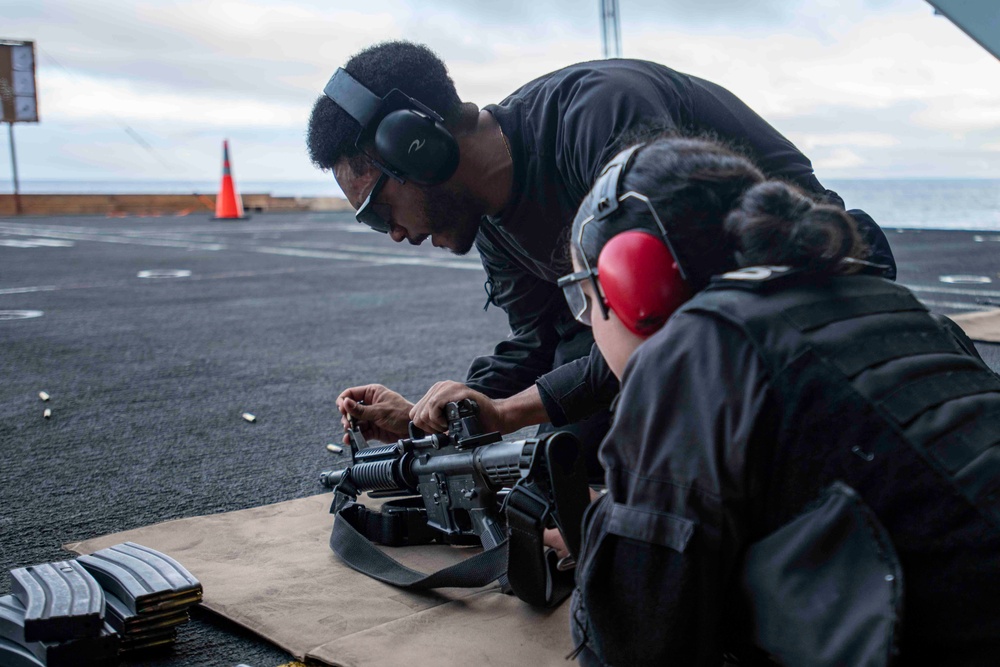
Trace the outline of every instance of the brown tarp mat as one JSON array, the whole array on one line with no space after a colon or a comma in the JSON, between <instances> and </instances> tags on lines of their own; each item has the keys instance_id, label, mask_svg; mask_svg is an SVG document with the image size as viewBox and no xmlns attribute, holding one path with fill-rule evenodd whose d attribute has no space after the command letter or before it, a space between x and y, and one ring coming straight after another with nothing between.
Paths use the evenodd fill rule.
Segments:
<instances>
[{"instance_id":1,"label":"brown tarp mat","mask_svg":"<svg viewBox=\"0 0 1000 667\"><path fill-rule=\"evenodd\" d=\"M178 520L66 545L67 549L83 555L127 540L152 547L178 560L204 584L203 606L257 633L302 660L307 658L343 667L397 667L401 665L566 665L565 657L571 650L567 602L554 611L533 609L513 596L501 594L495 585L480 589L449 589L423 594L408 593L371 579L348 568L330 550L328 540L334 517L328 513L332 493L247 510ZM385 550L409 566L429 573L479 551L431 545ZM370 509L379 503L365 501Z\"/></svg>"},{"instance_id":2,"label":"brown tarp mat","mask_svg":"<svg viewBox=\"0 0 1000 667\"><path fill-rule=\"evenodd\" d=\"M948 316L959 325L972 340L984 342L1000 343L1000 309L993 309L984 311L980 311Z\"/></svg>"}]
</instances>

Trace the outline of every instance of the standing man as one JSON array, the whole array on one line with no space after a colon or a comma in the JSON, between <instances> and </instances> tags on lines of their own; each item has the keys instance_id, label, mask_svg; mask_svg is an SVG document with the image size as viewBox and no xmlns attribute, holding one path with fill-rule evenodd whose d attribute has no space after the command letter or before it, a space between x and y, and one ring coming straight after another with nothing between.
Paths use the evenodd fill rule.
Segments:
<instances>
[{"instance_id":1,"label":"standing man","mask_svg":"<svg viewBox=\"0 0 1000 667\"><path fill-rule=\"evenodd\" d=\"M716 84L650 62L621 59L574 64L525 84L500 103L480 109L461 100L443 62L423 45L400 41L377 44L356 54L336 73L313 108L308 131L309 154L316 167L332 171L360 220L398 242L430 243L463 255L476 246L487 272L487 301L504 309L512 334L489 355L473 360L465 382L439 382L415 405L379 384L347 389L336 400L342 415L358 417L369 437L390 441L405 436L408 420L429 431L444 431L443 405L466 396L478 400L485 428L507 433L532 424L572 425L593 452L607 428L607 408L618 391L617 381L593 343L591 332L574 320L555 281L569 270L569 258L559 255L578 207L603 166L622 144L652 132L707 133L749 154L767 176L793 182L823 202L843 207L841 197L820 185L806 156L735 96ZM884 234L866 213L851 211L872 251L871 262L885 265L884 276L895 278L895 264Z\"/></svg>"}]
</instances>

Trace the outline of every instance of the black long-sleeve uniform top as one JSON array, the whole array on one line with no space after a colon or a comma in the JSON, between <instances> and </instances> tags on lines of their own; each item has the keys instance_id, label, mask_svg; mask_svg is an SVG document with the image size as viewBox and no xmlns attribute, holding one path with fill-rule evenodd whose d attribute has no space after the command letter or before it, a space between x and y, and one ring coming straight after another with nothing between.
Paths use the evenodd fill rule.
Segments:
<instances>
[{"instance_id":1,"label":"black long-sleeve uniform top","mask_svg":"<svg viewBox=\"0 0 1000 667\"><path fill-rule=\"evenodd\" d=\"M498 104L485 107L495 116L508 142L513 162L513 184L509 202L499 218L483 220L476 242L492 288L492 302L507 312L511 334L489 355L475 359L468 372L467 385L494 398L510 396L536 383L551 421L557 425L577 421L610 404L619 386L598 351L564 365L556 351L560 343L581 334L584 328L573 320L555 280L570 270L566 249L569 230L577 209L605 163L616 153L621 135L647 127L709 132L744 149L769 176L788 180L839 205L844 204L836 194L821 187L809 161L796 147L730 92L715 84L650 62L621 59L576 64L530 82ZM875 249L874 260L895 266L886 239L875 223L862 213L861 225Z\"/></svg>"},{"instance_id":2,"label":"black long-sleeve uniform top","mask_svg":"<svg viewBox=\"0 0 1000 667\"><path fill-rule=\"evenodd\" d=\"M626 368L614 423L600 450L608 486L607 494L590 511L589 526L577 582L586 592L586 611L592 635L587 638L604 663L612 665L668 664L689 665L720 665L724 638L719 636L733 573L746 543L746 522L742 508L750 497L748 456L768 401L770 376L751 343L737 331L699 315L679 314L633 354ZM599 664L586 651L580 664ZM575 641L582 639L578 626Z\"/></svg>"},{"instance_id":3,"label":"black long-sleeve uniform top","mask_svg":"<svg viewBox=\"0 0 1000 667\"><path fill-rule=\"evenodd\" d=\"M904 357L872 367L852 390L842 391L848 377L833 363L803 354L783 370L775 367L767 349L785 344L778 325L751 337L745 328L701 311L680 311L633 353L626 367L613 425L600 449L608 492L588 510L574 602L574 639L588 644L579 657L583 665L717 665L742 618L735 578L747 546L796 514L790 498L812 498L835 479L847 479L852 470L838 462L841 455L864 465L885 465L890 474L874 474L866 494L888 529L904 570L902 658L925 664L994 665L1000 657L1000 617L994 600L1000 591L1000 526L977 512L959 490L996 479L1000 415L1000 385L992 372L973 363L973 353L944 355L914 348L907 339L911 324L923 341L938 335L926 313L893 312L884 301L876 308L854 314L858 323L884 317L871 329L891 332L891 346L879 352L866 337L858 356ZM915 405L930 406L904 428L889 417L891 401L871 402L868 410L847 414L823 401L837 396L864 406L861 392L877 386L883 394L897 399L909 394ZM828 380L813 387L816 413L798 414L778 398L806 369ZM953 377L964 373L988 384L934 397ZM905 442L913 443L865 460L851 453L851 444L874 450L883 442ZM858 348L858 338L824 334L816 340L842 343L840 350ZM932 462L919 457L921 442L937 443L938 459ZM947 357L959 373L928 370ZM960 472L950 479L940 461L951 461ZM994 493L978 503L985 507L998 504ZM800 434L805 445L792 445Z\"/></svg>"}]
</instances>

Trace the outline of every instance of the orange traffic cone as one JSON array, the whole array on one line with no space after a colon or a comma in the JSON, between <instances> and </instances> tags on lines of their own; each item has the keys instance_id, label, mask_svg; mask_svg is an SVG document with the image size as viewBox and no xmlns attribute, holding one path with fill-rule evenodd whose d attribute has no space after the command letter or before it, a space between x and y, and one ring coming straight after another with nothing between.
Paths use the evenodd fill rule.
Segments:
<instances>
[{"instance_id":1,"label":"orange traffic cone","mask_svg":"<svg viewBox=\"0 0 1000 667\"><path fill-rule=\"evenodd\" d=\"M215 214L214 219L242 220L247 218L244 213L241 199L237 191L232 177L228 147L228 140L223 141L223 173L219 191L216 201Z\"/></svg>"}]
</instances>

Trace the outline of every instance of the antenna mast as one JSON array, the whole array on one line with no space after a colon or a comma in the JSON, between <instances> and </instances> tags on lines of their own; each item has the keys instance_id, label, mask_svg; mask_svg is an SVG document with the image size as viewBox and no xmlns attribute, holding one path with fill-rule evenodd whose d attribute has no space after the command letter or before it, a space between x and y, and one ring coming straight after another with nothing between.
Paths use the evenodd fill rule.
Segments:
<instances>
[{"instance_id":1,"label":"antenna mast","mask_svg":"<svg viewBox=\"0 0 1000 667\"><path fill-rule=\"evenodd\" d=\"M618 58L622 56L619 5L618 0L599 0L601 18L602 50L604 58Z\"/></svg>"}]
</instances>

